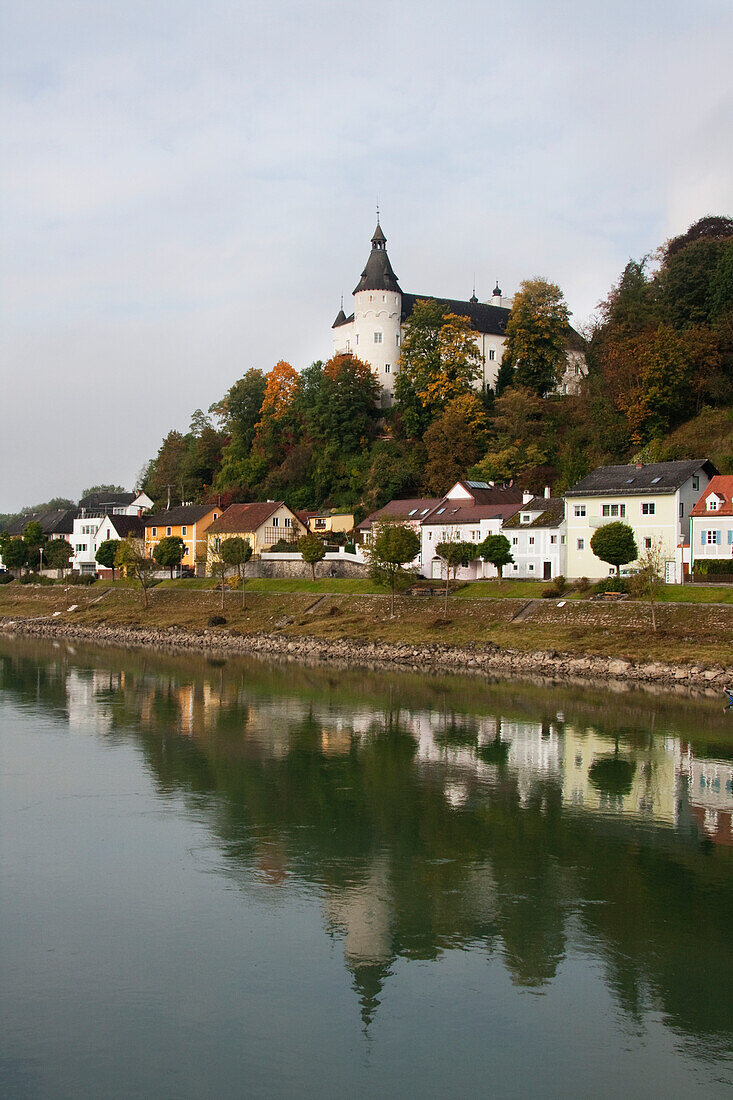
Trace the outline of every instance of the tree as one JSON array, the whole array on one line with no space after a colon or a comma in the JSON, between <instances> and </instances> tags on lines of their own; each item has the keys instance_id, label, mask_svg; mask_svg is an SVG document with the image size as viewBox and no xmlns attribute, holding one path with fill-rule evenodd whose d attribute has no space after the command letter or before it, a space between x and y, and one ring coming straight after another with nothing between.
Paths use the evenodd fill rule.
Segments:
<instances>
[{"instance_id":1,"label":"tree","mask_svg":"<svg viewBox=\"0 0 733 1100\"><path fill-rule=\"evenodd\" d=\"M116 556L119 546L120 540L116 539L107 539L102 542L98 548L95 559L98 563L104 567L112 570L112 579L115 579Z\"/></svg>"},{"instance_id":2,"label":"tree","mask_svg":"<svg viewBox=\"0 0 733 1100\"><path fill-rule=\"evenodd\" d=\"M632 528L623 522L617 521L598 527L592 536L590 544L594 555L603 561L616 567L617 578L620 575L620 567L638 559L638 550Z\"/></svg>"},{"instance_id":3,"label":"tree","mask_svg":"<svg viewBox=\"0 0 733 1100\"><path fill-rule=\"evenodd\" d=\"M124 570L127 576L136 579L140 585L143 603L143 607L147 609L149 605L148 590L154 586L157 582L155 575L157 564L154 559L146 556L136 540L129 538L119 541L115 557L115 565Z\"/></svg>"},{"instance_id":4,"label":"tree","mask_svg":"<svg viewBox=\"0 0 733 1100\"><path fill-rule=\"evenodd\" d=\"M122 486L111 484L98 484L85 489L81 494L80 499L84 499L86 497L94 494L103 493L115 494L124 493L126 490Z\"/></svg>"},{"instance_id":5,"label":"tree","mask_svg":"<svg viewBox=\"0 0 733 1100\"><path fill-rule=\"evenodd\" d=\"M146 483L147 490L156 501L169 503L172 495L183 501L186 495L185 476L185 466L189 451L189 442L178 430L171 430L165 437L149 470Z\"/></svg>"},{"instance_id":6,"label":"tree","mask_svg":"<svg viewBox=\"0 0 733 1100\"><path fill-rule=\"evenodd\" d=\"M516 373L515 368L511 362L502 357L502 361L498 370L495 382L494 389L495 398L500 398L509 387L513 385Z\"/></svg>"},{"instance_id":7,"label":"tree","mask_svg":"<svg viewBox=\"0 0 733 1100\"><path fill-rule=\"evenodd\" d=\"M405 326L395 387L399 415L409 436L421 435L432 420L453 398L470 391L481 373L482 359L476 341L477 333L472 329L468 318L449 313L445 305L437 301L417 300Z\"/></svg>"},{"instance_id":8,"label":"tree","mask_svg":"<svg viewBox=\"0 0 733 1100\"><path fill-rule=\"evenodd\" d=\"M218 579L220 587L221 597L221 610L223 611L225 607L225 590L227 575L231 567L224 561L221 552L221 543L217 548L212 546L207 565L210 575Z\"/></svg>"},{"instance_id":9,"label":"tree","mask_svg":"<svg viewBox=\"0 0 733 1100\"><path fill-rule=\"evenodd\" d=\"M249 541L239 536L235 536L222 541L220 545L220 555L223 562L228 566L236 567L242 590L242 607L245 607L245 594L246 566L252 556L252 549Z\"/></svg>"},{"instance_id":10,"label":"tree","mask_svg":"<svg viewBox=\"0 0 733 1100\"><path fill-rule=\"evenodd\" d=\"M483 404L475 393L465 393L450 401L443 412L428 428L424 438L428 460L424 476L424 484L428 491L442 496L484 453L487 437L487 418Z\"/></svg>"},{"instance_id":11,"label":"tree","mask_svg":"<svg viewBox=\"0 0 733 1100\"><path fill-rule=\"evenodd\" d=\"M25 525L22 535L22 539L26 546L28 551L28 563L33 570L38 567L41 548L45 548L47 537L44 533L40 523L38 521L32 520Z\"/></svg>"},{"instance_id":12,"label":"tree","mask_svg":"<svg viewBox=\"0 0 733 1100\"><path fill-rule=\"evenodd\" d=\"M569 311L560 288L544 279L523 280L515 297L506 329L506 343L502 362L516 368L516 383L529 387L542 398L556 386L565 358L565 349L569 334Z\"/></svg>"},{"instance_id":13,"label":"tree","mask_svg":"<svg viewBox=\"0 0 733 1100\"><path fill-rule=\"evenodd\" d=\"M380 582L389 584L391 595L391 605L390 616L394 618L394 604L395 590L399 582L408 576L404 571L404 566L413 561L420 552L420 536L409 525L396 522L384 522L379 524L377 532L373 539L369 553L374 578Z\"/></svg>"},{"instance_id":14,"label":"tree","mask_svg":"<svg viewBox=\"0 0 733 1100\"><path fill-rule=\"evenodd\" d=\"M260 418L256 425L253 446L272 464L281 462L294 441L296 424L295 403L299 385L299 375L288 362L280 360L267 375L265 390L260 412Z\"/></svg>"},{"instance_id":15,"label":"tree","mask_svg":"<svg viewBox=\"0 0 733 1100\"><path fill-rule=\"evenodd\" d=\"M509 541L505 536L497 534L489 534L477 547L478 555L486 562L493 565L497 570L498 576L497 587L500 587L502 576L503 567L514 562Z\"/></svg>"},{"instance_id":16,"label":"tree","mask_svg":"<svg viewBox=\"0 0 733 1100\"><path fill-rule=\"evenodd\" d=\"M630 587L631 594L638 598L646 598L649 604L653 631L657 631L655 603L658 595L665 582L665 569L666 557L661 539L654 536L651 541L651 545L647 547L638 562L638 570L635 576L631 578Z\"/></svg>"},{"instance_id":17,"label":"tree","mask_svg":"<svg viewBox=\"0 0 733 1100\"><path fill-rule=\"evenodd\" d=\"M1 548L2 558L5 566L12 571L21 571L28 561L28 547L22 538L6 538L2 541Z\"/></svg>"},{"instance_id":18,"label":"tree","mask_svg":"<svg viewBox=\"0 0 733 1100\"><path fill-rule=\"evenodd\" d=\"M58 539L51 539L46 545L44 552L44 558L46 563L49 568L56 568L62 572L68 568L73 551L71 544L65 539L60 538Z\"/></svg>"},{"instance_id":19,"label":"tree","mask_svg":"<svg viewBox=\"0 0 733 1100\"><path fill-rule=\"evenodd\" d=\"M166 536L159 541L155 546L153 550L153 558L158 565L164 568L169 568L171 580L173 578L173 569L179 566L186 551L186 547L183 539L179 536Z\"/></svg>"},{"instance_id":20,"label":"tree","mask_svg":"<svg viewBox=\"0 0 733 1100\"><path fill-rule=\"evenodd\" d=\"M459 540L454 541L446 540L436 545L436 554L446 562L446 580L444 617L447 617L447 606L449 586L449 574L452 569L454 585L456 581L458 568L462 566L468 566L478 555L477 546L471 542Z\"/></svg>"},{"instance_id":21,"label":"tree","mask_svg":"<svg viewBox=\"0 0 733 1100\"><path fill-rule=\"evenodd\" d=\"M313 579L315 581L316 577L315 568L316 564L324 559L325 555L325 547L323 542L319 536L312 532L301 537L297 543L297 548L304 561L311 566Z\"/></svg>"}]
</instances>

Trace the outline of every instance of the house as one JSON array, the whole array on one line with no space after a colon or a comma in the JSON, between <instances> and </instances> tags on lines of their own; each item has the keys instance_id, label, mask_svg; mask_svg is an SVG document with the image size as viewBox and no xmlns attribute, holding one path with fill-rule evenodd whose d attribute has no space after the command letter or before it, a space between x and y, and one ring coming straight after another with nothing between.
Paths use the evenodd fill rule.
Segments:
<instances>
[{"instance_id":1,"label":"house","mask_svg":"<svg viewBox=\"0 0 733 1100\"><path fill-rule=\"evenodd\" d=\"M211 524L221 516L222 512L218 506L202 505L183 505L165 511L144 516L144 550L147 557L152 557L155 546L165 537L178 536L183 540L185 548L181 563L182 568L195 569L197 564L205 561L207 550L207 532Z\"/></svg>"},{"instance_id":2,"label":"house","mask_svg":"<svg viewBox=\"0 0 733 1100\"><path fill-rule=\"evenodd\" d=\"M74 521L76 514L76 509L59 509L43 512L25 513L17 518L5 528L4 534L14 538L21 538L26 525L31 522L38 522L47 540L64 539L73 545L72 541Z\"/></svg>"},{"instance_id":3,"label":"house","mask_svg":"<svg viewBox=\"0 0 733 1100\"><path fill-rule=\"evenodd\" d=\"M395 377L399 369L398 363L404 327L419 299L443 302L450 312L466 317L477 334L476 343L481 356L482 372L476 383L476 389L485 390L494 387L506 340L506 326L511 310L512 300L503 296L497 284L489 302L480 302L475 293L466 301L426 294L403 294L391 265L386 249L386 238L378 221L371 242L371 252L354 292L354 312L347 317L342 306L333 324L333 353L351 353L370 364L381 387L381 405L388 408L393 402ZM566 352L566 368L557 388L560 393L577 393L580 381L587 372L582 338L568 325Z\"/></svg>"},{"instance_id":4,"label":"house","mask_svg":"<svg viewBox=\"0 0 733 1100\"><path fill-rule=\"evenodd\" d=\"M248 541L254 555L261 554L279 541L294 543L307 532L306 527L284 502L267 501L230 505L207 530L207 573L211 572L211 565L222 543L226 538L241 537Z\"/></svg>"},{"instance_id":5,"label":"house","mask_svg":"<svg viewBox=\"0 0 733 1100\"><path fill-rule=\"evenodd\" d=\"M71 562L73 568L82 573L95 573L98 569L96 561L96 553L102 542L109 537L116 538L120 535L102 535L100 528L105 518L111 515L139 517L153 506L153 502L147 494L141 491L132 492L103 492L88 494L80 500L78 513L74 523L72 539L73 556Z\"/></svg>"},{"instance_id":6,"label":"house","mask_svg":"<svg viewBox=\"0 0 733 1100\"><path fill-rule=\"evenodd\" d=\"M690 527L690 515L694 505L718 470L707 460L698 459L646 464L607 466L598 468L566 492L567 536L567 575L572 578L602 579L615 569L595 556L590 545L593 534L601 525L620 520L632 527L640 555L657 539L660 543L667 563L666 576L669 582L682 581L676 563L678 545L688 539Z\"/></svg>"},{"instance_id":7,"label":"house","mask_svg":"<svg viewBox=\"0 0 733 1100\"><path fill-rule=\"evenodd\" d=\"M543 497L535 497L528 493L520 509L502 523L501 533L510 541L514 563L505 567L504 574L515 578L548 580L565 575L567 566L565 500L560 497L551 497L548 486Z\"/></svg>"},{"instance_id":8,"label":"house","mask_svg":"<svg viewBox=\"0 0 733 1100\"><path fill-rule=\"evenodd\" d=\"M104 517L99 526L94 537L95 552L95 562L97 552L102 543L109 540L119 540L130 539L136 541L142 550L144 546L144 522L142 516L130 515L109 514ZM96 573L102 577L112 577L112 571L96 563ZM82 567L82 572L87 572L86 568Z\"/></svg>"},{"instance_id":9,"label":"house","mask_svg":"<svg viewBox=\"0 0 733 1100\"><path fill-rule=\"evenodd\" d=\"M350 512L328 511L306 512L307 520L306 525L310 531L323 535L350 532L354 527L354 515ZM302 518L299 512L297 518Z\"/></svg>"},{"instance_id":10,"label":"house","mask_svg":"<svg viewBox=\"0 0 733 1100\"><path fill-rule=\"evenodd\" d=\"M691 568L698 560L729 560L733 574L733 475L724 475L716 474L709 483L693 508L691 514L690 547Z\"/></svg>"},{"instance_id":11,"label":"house","mask_svg":"<svg viewBox=\"0 0 733 1100\"><path fill-rule=\"evenodd\" d=\"M437 579L444 575L444 562L436 553L435 547L443 541L464 541L479 543L490 534L500 534L503 522L514 514L523 502L523 491L509 487L498 487L488 483L461 480L457 482L420 523L421 541L420 569L425 577ZM462 567L457 575L460 579L469 580L498 575L495 567L478 559L467 567Z\"/></svg>"}]
</instances>

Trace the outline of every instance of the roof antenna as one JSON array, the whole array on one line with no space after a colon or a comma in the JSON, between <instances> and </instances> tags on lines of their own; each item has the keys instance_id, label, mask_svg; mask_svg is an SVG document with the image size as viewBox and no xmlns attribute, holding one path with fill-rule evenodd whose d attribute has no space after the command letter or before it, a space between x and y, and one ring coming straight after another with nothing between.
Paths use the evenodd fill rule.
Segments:
<instances>
[{"instance_id":1,"label":"roof antenna","mask_svg":"<svg viewBox=\"0 0 733 1100\"><path fill-rule=\"evenodd\" d=\"M343 312L343 308L344 298L342 293L340 300L340 307Z\"/></svg>"}]
</instances>

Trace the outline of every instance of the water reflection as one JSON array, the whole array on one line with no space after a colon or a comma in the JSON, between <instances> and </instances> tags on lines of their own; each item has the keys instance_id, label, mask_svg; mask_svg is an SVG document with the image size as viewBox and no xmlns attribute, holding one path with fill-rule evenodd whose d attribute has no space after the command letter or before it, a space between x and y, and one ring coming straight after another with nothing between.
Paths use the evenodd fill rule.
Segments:
<instances>
[{"instance_id":1,"label":"water reflection","mask_svg":"<svg viewBox=\"0 0 733 1100\"><path fill-rule=\"evenodd\" d=\"M733 764L725 746L731 728L717 704L630 692L612 700L597 691L339 672L335 673L265 664L79 650L17 641L0 643L0 686L12 697L63 718L72 734L137 742L161 794L183 793L204 815L231 877L245 890L287 890L293 882L318 892L325 933L339 942L366 1028L371 1024L398 960L430 960L455 947L501 959L515 987L541 992L553 983L569 953L600 959L616 1003L630 1022L653 1010L684 1037L696 1036L710 1053L729 1053L733 1027L730 937Z\"/></svg>"}]
</instances>

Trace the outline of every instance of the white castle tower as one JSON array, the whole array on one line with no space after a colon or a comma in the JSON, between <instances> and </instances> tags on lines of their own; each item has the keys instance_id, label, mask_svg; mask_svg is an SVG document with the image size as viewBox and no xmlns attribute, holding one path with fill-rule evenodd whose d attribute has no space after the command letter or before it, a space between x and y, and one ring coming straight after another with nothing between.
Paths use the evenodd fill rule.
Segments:
<instances>
[{"instance_id":1,"label":"white castle tower","mask_svg":"<svg viewBox=\"0 0 733 1100\"><path fill-rule=\"evenodd\" d=\"M395 370L399 354L402 317L402 293L386 250L386 239L378 220L371 242L371 251L360 280L354 291L354 312L348 319L341 308L333 326L333 353L350 352L370 364L382 389L382 406L391 405L393 399Z\"/></svg>"}]
</instances>

